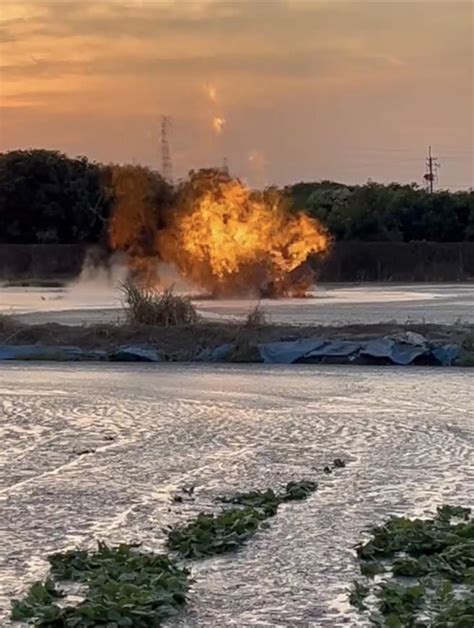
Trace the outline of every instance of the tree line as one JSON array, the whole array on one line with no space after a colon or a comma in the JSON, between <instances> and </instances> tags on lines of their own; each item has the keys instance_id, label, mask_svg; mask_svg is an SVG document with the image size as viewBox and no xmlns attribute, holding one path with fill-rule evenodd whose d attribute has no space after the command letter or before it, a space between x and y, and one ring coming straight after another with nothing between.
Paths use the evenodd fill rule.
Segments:
<instances>
[{"instance_id":1,"label":"tree line","mask_svg":"<svg viewBox=\"0 0 474 628\"><path fill-rule=\"evenodd\" d=\"M474 241L474 191L451 192L446 190L441 190L432 194L414 184L404 184L392 183L387 185L371 182L361 185L350 186L328 181L314 183L300 183L287 188L295 207L302 208L323 223L337 240L346 241L378 241L409 242L416 241L451 242Z\"/></svg>"},{"instance_id":2,"label":"tree line","mask_svg":"<svg viewBox=\"0 0 474 628\"><path fill-rule=\"evenodd\" d=\"M158 213L171 197L172 190L159 174L141 166L124 166L91 162L85 157L71 158L61 152L45 150L20 150L0 154L0 243L69 243L106 241L114 206L124 198L137 198L137 212ZM147 216L147 220L155 219Z\"/></svg>"},{"instance_id":3,"label":"tree line","mask_svg":"<svg viewBox=\"0 0 474 628\"><path fill-rule=\"evenodd\" d=\"M125 244L129 234L129 220L123 224L111 217L116 204L133 201L130 211L136 213L135 228L146 228L147 223L156 227L173 204L196 179L196 173L192 173L188 179L173 187L156 172L143 166L131 165L101 164L89 161L86 157L71 158L57 151L41 150L20 150L0 154L0 243L62 243L107 241L111 228L115 238ZM454 192L443 190L431 194L413 184L405 185L395 183L384 185L372 182L353 186L327 181L310 183L297 183L282 190L294 210L303 210L323 223L338 241L382 241L403 242L418 241L447 242L474 241L474 191ZM266 193L279 192L274 187Z\"/></svg>"}]
</instances>

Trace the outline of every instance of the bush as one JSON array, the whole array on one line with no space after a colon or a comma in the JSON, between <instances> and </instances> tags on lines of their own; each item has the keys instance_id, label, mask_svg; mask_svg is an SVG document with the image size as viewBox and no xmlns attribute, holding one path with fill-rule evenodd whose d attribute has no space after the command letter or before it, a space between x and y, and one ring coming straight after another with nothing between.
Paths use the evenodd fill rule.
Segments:
<instances>
[{"instance_id":1,"label":"bush","mask_svg":"<svg viewBox=\"0 0 474 628\"><path fill-rule=\"evenodd\" d=\"M198 321L198 314L189 297L174 295L172 287L166 289L162 292L157 292L151 289L137 287L135 283L129 281L121 284L121 289L128 311L128 315L131 322L140 324L167 327L194 324Z\"/></svg>"}]
</instances>

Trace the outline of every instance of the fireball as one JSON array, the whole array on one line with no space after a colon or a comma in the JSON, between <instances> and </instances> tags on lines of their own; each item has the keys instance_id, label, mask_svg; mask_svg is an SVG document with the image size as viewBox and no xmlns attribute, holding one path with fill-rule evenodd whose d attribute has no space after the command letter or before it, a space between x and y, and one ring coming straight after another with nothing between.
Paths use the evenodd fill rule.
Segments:
<instances>
[{"instance_id":1,"label":"fireball","mask_svg":"<svg viewBox=\"0 0 474 628\"><path fill-rule=\"evenodd\" d=\"M262 192L253 191L221 170L202 170L191 175L170 198L170 189L164 181L146 169L134 166L113 167L110 173L110 185L114 192L115 204L109 227L108 240L112 249L125 252L131 272L143 284L151 288L162 286L159 275L160 261L173 266L184 279L210 294L232 296L239 295L292 296L304 294L314 281L311 258L328 250L331 241L327 232L318 221L304 213L291 211L283 194L273 188Z\"/></svg>"},{"instance_id":2,"label":"fireball","mask_svg":"<svg viewBox=\"0 0 474 628\"><path fill-rule=\"evenodd\" d=\"M163 260L175 264L182 275L210 293L217 295L230 295L250 293L267 294L291 294L304 292L313 279L309 266L305 264L312 255L327 251L330 241L327 232L317 221L302 212L292 213L286 208L281 193L266 194L253 192L239 181L222 177L219 181L201 189L181 208L171 213L171 223L158 234L157 247Z\"/></svg>"}]
</instances>

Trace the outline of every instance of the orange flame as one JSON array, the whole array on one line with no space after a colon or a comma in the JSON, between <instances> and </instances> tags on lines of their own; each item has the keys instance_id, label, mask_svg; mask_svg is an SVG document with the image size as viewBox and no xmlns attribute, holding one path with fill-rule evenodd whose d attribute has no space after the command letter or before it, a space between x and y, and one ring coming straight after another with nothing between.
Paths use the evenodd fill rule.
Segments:
<instances>
[{"instance_id":1,"label":"orange flame","mask_svg":"<svg viewBox=\"0 0 474 628\"><path fill-rule=\"evenodd\" d=\"M267 195L252 192L237 180L220 180L218 184L203 190L184 211L173 212L171 225L158 234L158 248L163 259L176 265L183 276L205 289L215 294L234 294L252 291L267 294L291 294L304 291L312 281L312 273L303 273L297 279L295 273L304 266L311 254L322 253L328 249L330 241L328 234L318 222L303 213L291 213L285 208L280 194Z\"/></svg>"},{"instance_id":2,"label":"orange flame","mask_svg":"<svg viewBox=\"0 0 474 628\"><path fill-rule=\"evenodd\" d=\"M254 192L221 170L205 170L190 173L190 178L174 192L165 181L150 170L137 166L115 166L107 169L105 183L114 200L113 212L109 226L108 238L111 249L125 251L131 273L141 282L150 287L160 285L159 262L173 264L183 278L214 295L240 295L252 293L262 295L299 295L305 292L314 280L309 260L312 255L327 252L331 242L329 235L319 222L305 214L291 212L282 193L272 189L262 192Z\"/></svg>"}]
</instances>

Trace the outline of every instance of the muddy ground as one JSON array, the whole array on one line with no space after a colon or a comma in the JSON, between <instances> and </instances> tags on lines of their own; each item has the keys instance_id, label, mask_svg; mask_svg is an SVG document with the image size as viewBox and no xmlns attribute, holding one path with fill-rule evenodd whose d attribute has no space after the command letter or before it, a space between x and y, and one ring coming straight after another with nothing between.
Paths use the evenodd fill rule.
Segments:
<instances>
[{"instance_id":1,"label":"muddy ground","mask_svg":"<svg viewBox=\"0 0 474 628\"><path fill-rule=\"evenodd\" d=\"M254 489L281 488L290 480L310 479L319 482L318 491L306 501L282 507L268 525L238 553L190 562L194 581L186 612L166 624L167 628L253 627L348 628L365 627L348 603L348 588L359 574L353 547L366 537L366 530L393 515L427 517L441 504L474 505L474 427L472 407L472 374L465 369L395 368L307 365L275 367L257 364L122 364L106 363L0 363L0 547L0 627L7 628L11 599L21 596L26 587L47 574L46 555L75 547L94 548L98 539L112 544L142 541L144 550L163 551L164 527L186 522L201 512L217 511L217 496ZM323 474L323 467L338 456L348 463L339 473ZM180 488L195 486L194 501L175 502L173 497Z\"/></svg>"}]
</instances>

